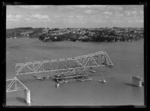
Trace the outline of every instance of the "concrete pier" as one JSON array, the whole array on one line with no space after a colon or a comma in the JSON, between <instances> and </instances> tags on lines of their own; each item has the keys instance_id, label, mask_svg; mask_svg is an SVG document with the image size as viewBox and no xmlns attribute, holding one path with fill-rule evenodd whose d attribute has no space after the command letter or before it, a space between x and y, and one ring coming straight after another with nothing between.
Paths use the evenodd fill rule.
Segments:
<instances>
[{"instance_id":1,"label":"concrete pier","mask_svg":"<svg viewBox=\"0 0 150 111\"><path fill-rule=\"evenodd\" d=\"M25 95L26 103L29 105L31 105L31 102L30 91L29 89L25 89Z\"/></svg>"},{"instance_id":2,"label":"concrete pier","mask_svg":"<svg viewBox=\"0 0 150 111\"><path fill-rule=\"evenodd\" d=\"M132 79L132 83L133 85L138 87L142 87L142 77L138 76L133 76Z\"/></svg>"}]
</instances>

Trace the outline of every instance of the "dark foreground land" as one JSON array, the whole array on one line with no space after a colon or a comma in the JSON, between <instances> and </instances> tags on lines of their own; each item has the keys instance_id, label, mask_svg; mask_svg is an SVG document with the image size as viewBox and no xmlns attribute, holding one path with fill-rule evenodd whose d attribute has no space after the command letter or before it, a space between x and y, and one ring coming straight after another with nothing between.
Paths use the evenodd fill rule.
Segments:
<instances>
[{"instance_id":1,"label":"dark foreground land","mask_svg":"<svg viewBox=\"0 0 150 111\"><path fill-rule=\"evenodd\" d=\"M33 75L44 76L53 74L52 72L48 73L44 73L23 75L17 76L17 78L21 80L31 91L31 97L32 101L31 105L46 106L44 105L51 106L56 106L60 105L62 106L71 105L96 106L107 105L105 106L114 105L144 105L144 87L140 88L131 86L132 80L132 75L138 75L144 78L143 44L143 39L137 41L129 42L115 42L109 43L103 42L105 43L93 42L72 42L68 41L52 42L51 43L47 42L43 42L37 39L33 38L34 39L26 38L18 38L16 39L7 39L6 44L6 52L7 50L6 59L6 75L7 79L16 76L15 67L15 63L20 63L33 61L44 60L57 59L62 58L73 57L87 54L99 51L106 51L114 64L114 67L112 68L99 67L95 69L96 71L95 76L91 77L94 79L92 81L80 82L74 82L62 84L59 88L55 88L55 82L49 80L45 81L41 81L33 79ZM24 101L24 91L19 91L10 93L12 92L6 94L6 101L7 105L27 105ZM103 78L108 82L106 83L100 83L96 81Z\"/></svg>"}]
</instances>

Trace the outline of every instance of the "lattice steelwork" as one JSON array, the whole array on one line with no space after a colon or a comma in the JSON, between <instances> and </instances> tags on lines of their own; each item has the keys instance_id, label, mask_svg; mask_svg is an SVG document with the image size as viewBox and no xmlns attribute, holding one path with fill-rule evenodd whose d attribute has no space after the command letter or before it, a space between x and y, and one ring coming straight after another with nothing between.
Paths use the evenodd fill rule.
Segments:
<instances>
[{"instance_id":1,"label":"lattice steelwork","mask_svg":"<svg viewBox=\"0 0 150 111\"><path fill-rule=\"evenodd\" d=\"M28 89L20 80L15 77L11 79L7 79L6 82L6 92L11 92L23 90Z\"/></svg>"},{"instance_id":2,"label":"lattice steelwork","mask_svg":"<svg viewBox=\"0 0 150 111\"><path fill-rule=\"evenodd\" d=\"M7 94L9 92L19 91L24 90L26 103L29 105L31 105L31 103L30 90L16 77L15 77L11 79L7 79L6 82L6 90Z\"/></svg>"},{"instance_id":3,"label":"lattice steelwork","mask_svg":"<svg viewBox=\"0 0 150 111\"><path fill-rule=\"evenodd\" d=\"M113 64L106 52L100 51L95 53L94 53L71 58L58 59L46 60L41 61L37 61L22 63L17 63L16 65L16 69L17 75L30 74L34 73L38 73L54 71L65 71L79 69L85 69L89 67L94 67L105 66L112 67L113 65Z\"/></svg>"}]
</instances>

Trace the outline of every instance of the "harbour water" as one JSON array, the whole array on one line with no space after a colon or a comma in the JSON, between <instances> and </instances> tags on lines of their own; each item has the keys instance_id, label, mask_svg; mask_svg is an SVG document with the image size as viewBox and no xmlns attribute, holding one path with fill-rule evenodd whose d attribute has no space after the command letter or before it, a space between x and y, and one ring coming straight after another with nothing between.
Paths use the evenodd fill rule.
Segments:
<instances>
[{"instance_id":1,"label":"harbour water","mask_svg":"<svg viewBox=\"0 0 150 111\"><path fill-rule=\"evenodd\" d=\"M142 88L132 86L132 75L138 75L144 78L144 60L143 39L141 40L130 42L114 42L110 43L88 42L72 42L68 41L56 42L43 42L36 39L22 38L17 39L7 39L6 44L6 52L10 52L6 54L6 77L9 78L16 76L15 68L15 63L20 63L32 61L54 59L73 57L88 54L99 51L106 51L114 64L114 68L107 68L101 67L97 68L92 81L78 82L74 82L62 84L57 89L55 86L55 82L49 80L43 81L39 81L34 79L32 74L24 75L17 76L31 91L31 105L36 106L59 106L57 105L66 106L70 105L73 106L79 105L87 106L120 105L144 105L144 87L140 87ZM24 95L23 91L7 93L6 101L7 105L27 105L24 101ZM33 74L38 76L47 75L51 73L43 73L39 74ZM97 81L104 78L107 82L105 83L101 83Z\"/></svg>"}]
</instances>

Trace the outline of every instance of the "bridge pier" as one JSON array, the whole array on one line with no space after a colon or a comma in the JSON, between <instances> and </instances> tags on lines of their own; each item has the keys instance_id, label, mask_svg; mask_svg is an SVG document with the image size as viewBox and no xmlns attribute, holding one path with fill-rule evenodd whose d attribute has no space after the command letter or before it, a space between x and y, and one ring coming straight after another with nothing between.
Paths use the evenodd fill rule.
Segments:
<instances>
[{"instance_id":1,"label":"bridge pier","mask_svg":"<svg viewBox=\"0 0 150 111\"><path fill-rule=\"evenodd\" d=\"M26 89L24 90L26 103L29 105L31 105L31 101L30 90L28 89Z\"/></svg>"}]
</instances>

